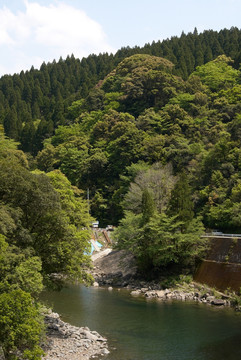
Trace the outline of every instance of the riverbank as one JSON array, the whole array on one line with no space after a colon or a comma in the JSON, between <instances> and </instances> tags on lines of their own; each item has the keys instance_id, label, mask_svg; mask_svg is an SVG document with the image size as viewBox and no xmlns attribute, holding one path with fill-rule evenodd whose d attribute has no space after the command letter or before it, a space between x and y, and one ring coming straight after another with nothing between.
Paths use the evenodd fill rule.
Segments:
<instances>
[{"instance_id":1,"label":"riverbank","mask_svg":"<svg viewBox=\"0 0 241 360\"><path fill-rule=\"evenodd\" d=\"M193 301L217 307L233 307L240 312L241 308L236 302L232 295L222 293L216 290L194 282L188 282L184 280L172 287L165 285L165 281L154 281L148 282L138 278L137 274L137 270L133 256L125 251L111 251L111 249L105 249L104 251L92 256L93 264L93 269L92 274L95 280L94 287L102 286L107 287L110 291L114 288L122 289L128 289L130 293L133 297L140 296L147 299L165 302L174 300L185 301ZM55 360L59 359L72 360L87 360L97 357L107 355L109 352L107 344L107 340L95 331L90 331L89 327L76 327L62 321L57 313L50 313L45 316L47 331L47 343L44 348L46 355L42 360Z\"/></svg>"},{"instance_id":2,"label":"riverbank","mask_svg":"<svg viewBox=\"0 0 241 360\"><path fill-rule=\"evenodd\" d=\"M162 281L158 280L149 282L138 278L134 257L129 253L123 250L118 251L109 251L101 256L94 258L92 258L94 267L93 268L92 274L95 280L94 286L108 286L110 290L113 287L130 289L132 296L143 296L149 299L153 299L155 298L160 301L174 300L189 301L194 301L220 307L234 307L236 311L241 311L241 307L239 303L240 299L234 294L226 294L201 284L194 282L188 282L184 280L174 285L176 286L165 286L166 280Z\"/></svg>"},{"instance_id":3,"label":"riverbank","mask_svg":"<svg viewBox=\"0 0 241 360\"><path fill-rule=\"evenodd\" d=\"M130 296L130 290L114 288L111 292L107 287L87 287L77 284L71 284L60 292L46 292L44 297L47 303L51 303L55 311L63 315L63 320L77 326L86 326L90 329L94 329L100 334L108 339L109 355L96 357L99 359L118 360L136 359L141 360L156 360L177 359L181 360L194 359L223 359L236 360L240 357L241 317L228 307L217 308L192 301L178 301L174 300L160 301L156 299L147 299L143 297Z\"/></svg>"},{"instance_id":4,"label":"riverbank","mask_svg":"<svg viewBox=\"0 0 241 360\"><path fill-rule=\"evenodd\" d=\"M107 355L109 352L107 344L107 339L103 338L100 334L95 331L90 331L89 327L79 327L73 326L61 320L59 314L50 312L52 313L45 315L45 320L47 331L47 340L43 348L46 354L41 360L55 360L59 359L70 360L87 360L102 355Z\"/></svg>"},{"instance_id":5,"label":"riverbank","mask_svg":"<svg viewBox=\"0 0 241 360\"><path fill-rule=\"evenodd\" d=\"M156 289L150 287L142 288L137 288L131 291L131 296L144 296L149 299L155 299L162 301L172 300L191 301L196 301L198 302L216 306L233 306L232 298L230 296L209 288L192 282L193 283L188 284L178 285L172 288L160 289L156 290Z\"/></svg>"}]
</instances>

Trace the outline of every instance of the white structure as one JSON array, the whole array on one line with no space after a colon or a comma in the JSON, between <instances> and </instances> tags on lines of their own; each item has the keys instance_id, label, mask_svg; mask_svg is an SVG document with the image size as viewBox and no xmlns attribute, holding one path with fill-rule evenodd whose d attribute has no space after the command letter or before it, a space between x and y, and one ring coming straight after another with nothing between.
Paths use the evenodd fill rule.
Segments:
<instances>
[{"instance_id":1,"label":"white structure","mask_svg":"<svg viewBox=\"0 0 241 360\"><path fill-rule=\"evenodd\" d=\"M99 226L99 221L96 221L92 223L92 227L94 228L98 228Z\"/></svg>"}]
</instances>

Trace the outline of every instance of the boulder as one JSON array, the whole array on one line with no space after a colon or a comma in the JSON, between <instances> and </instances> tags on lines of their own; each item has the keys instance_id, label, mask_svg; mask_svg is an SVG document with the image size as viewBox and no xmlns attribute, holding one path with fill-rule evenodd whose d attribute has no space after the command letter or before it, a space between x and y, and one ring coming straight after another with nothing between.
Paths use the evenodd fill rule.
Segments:
<instances>
[{"instance_id":1,"label":"boulder","mask_svg":"<svg viewBox=\"0 0 241 360\"><path fill-rule=\"evenodd\" d=\"M142 289L141 287L141 292L144 293L148 291L148 287L143 287Z\"/></svg>"},{"instance_id":2,"label":"boulder","mask_svg":"<svg viewBox=\"0 0 241 360\"><path fill-rule=\"evenodd\" d=\"M215 296L208 296L206 299L207 302L211 302L215 300Z\"/></svg>"},{"instance_id":3,"label":"boulder","mask_svg":"<svg viewBox=\"0 0 241 360\"><path fill-rule=\"evenodd\" d=\"M156 291L150 290L146 292L145 295L147 298L151 298L156 297Z\"/></svg>"},{"instance_id":4,"label":"boulder","mask_svg":"<svg viewBox=\"0 0 241 360\"><path fill-rule=\"evenodd\" d=\"M133 290L132 292L131 290L131 295L134 296L139 296L141 294L141 290Z\"/></svg>"},{"instance_id":5,"label":"boulder","mask_svg":"<svg viewBox=\"0 0 241 360\"><path fill-rule=\"evenodd\" d=\"M102 351L102 354L107 355L111 352L107 349L105 347Z\"/></svg>"},{"instance_id":6,"label":"boulder","mask_svg":"<svg viewBox=\"0 0 241 360\"><path fill-rule=\"evenodd\" d=\"M156 290L157 297L160 298L164 298L166 293L166 290L158 290L157 292Z\"/></svg>"},{"instance_id":7,"label":"boulder","mask_svg":"<svg viewBox=\"0 0 241 360\"><path fill-rule=\"evenodd\" d=\"M221 306L225 305L225 301L222 299L215 299L211 301L211 304L217 306Z\"/></svg>"}]
</instances>

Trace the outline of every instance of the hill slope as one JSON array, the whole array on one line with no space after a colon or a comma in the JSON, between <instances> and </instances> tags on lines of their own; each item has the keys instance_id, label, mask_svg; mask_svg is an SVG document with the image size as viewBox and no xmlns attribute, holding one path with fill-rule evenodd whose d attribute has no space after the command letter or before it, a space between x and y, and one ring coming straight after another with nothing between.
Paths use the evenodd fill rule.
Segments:
<instances>
[{"instance_id":1,"label":"hill slope","mask_svg":"<svg viewBox=\"0 0 241 360\"><path fill-rule=\"evenodd\" d=\"M229 30L225 29L217 32L211 30L198 34L195 29L193 33L183 34L179 37L173 37L169 39L148 44L143 47L125 48L120 49L115 55L109 54L91 55L81 60L76 59L72 56L47 64L43 63L39 71L34 69L11 76L3 76L0 80L0 121L4 126L6 135L21 142L23 150L35 154L42 148L42 141L51 136L58 125L70 123L73 119L72 113L69 113L68 108L72 102L88 95L89 91L98 81L102 79L124 59L134 54L147 54L165 58L171 61L174 65L173 73L187 79L196 67L204 64L222 54L229 56L234 60L234 66L238 68L241 57L241 31L235 27Z\"/></svg>"}]
</instances>

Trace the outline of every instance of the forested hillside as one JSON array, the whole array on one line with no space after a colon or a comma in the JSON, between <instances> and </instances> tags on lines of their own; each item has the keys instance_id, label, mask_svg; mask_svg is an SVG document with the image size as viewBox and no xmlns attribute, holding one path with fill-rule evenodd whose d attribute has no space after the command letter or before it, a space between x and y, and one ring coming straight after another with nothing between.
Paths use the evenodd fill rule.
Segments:
<instances>
[{"instance_id":1,"label":"forested hillside","mask_svg":"<svg viewBox=\"0 0 241 360\"><path fill-rule=\"evenodd\" d=\"M83 99L74 102L70 107L76 118L72 124L59 126L52 137L45 142L45 147L36 157L36 166L44 171L50 171L56 168L60 169L72 183L83 189L90 189L92 214L105 224L110 222L116 224L122 218L129 186L137 181L137 177L153 168L162 169L163 165L168 165L169 172L176 176L185 170L187 174L187 180L192 188L192 197L195 213L202 214L206 227L238 230L240 226L238 213L239 195L239 122L241 108L240 103L240 72L233 67L233 61L224 55L196 69L186 81L173 74L173 64L165 59L148 55L133 55L123 61Z\"/></svg>"},{"instance_id":2,"label":"forested hillside","mask_svg":"<svg viewBox=\"0 0 241 360\"><path fill-rule=\"evenodd\" d=\"M43 140L53 135L56 126L72 123L74 115L68 108L74 100L85 98L98 81L103 79L111 71L125 58L134 54L147 54L166 58L174 64L173 74L181 76L185 81L196 67L204 64L214 59L219 55L224 54L231 57L234 61L234 67L238 69L241 58L241 31L235 27L229 30L225 29L217 32L211 30L198 34L196 30L192 33L183 34L179 37L173 37L169 39L148 44L143 47L125 48L120 49L115 55L109 54L91 55L80 60L70 56L65 60L61 59L47 64L43 63L40 70L32 69L12 76L6 75L0 79L0 123L4 124L5 132L7 136L21 142L21 149L36 155L41 148Z\"/></svg>"},{"instance_id":3,"label":"forested hillside","mask_svg":"<svg viewBox=\"0 0 241 360\"><path fill-rule=\"evenodd\" d=\"M57 63L43 64L40 70L35 70L11 76L5 76L0 79L0 114L6 135L20 142L19 148L27 153L32 167L47 171L60 169L72 183L85 191L89 188L91 201L91 213L101 221L102 225L109 223L117 224L123 216L128 189L140 172L144 172L151 168L169 164L175 176L186 169L188 181L192 188L194 209L195 213L203 216L205 226L239 231L240 226L237 207L238 201L239 144L240 84L239 59L240 55L241 31L235 28L218 32L206 31L199 35L196 30L192 33L160 42L145 45L143 48L125 48L112 55L90 55L87 59L77 60L72 56ZM231 194L236 201L229 203ZM230 55L229 59L223 55L216 58L220 54Z\"/></svg>"}]
</instances>

